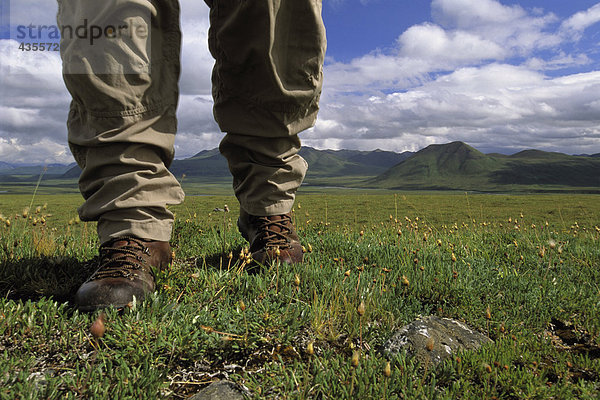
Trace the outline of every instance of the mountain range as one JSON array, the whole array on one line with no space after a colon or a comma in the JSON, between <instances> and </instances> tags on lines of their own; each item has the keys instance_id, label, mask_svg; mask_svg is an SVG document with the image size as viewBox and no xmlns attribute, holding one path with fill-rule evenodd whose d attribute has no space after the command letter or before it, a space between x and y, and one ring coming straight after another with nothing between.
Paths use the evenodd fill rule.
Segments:
<instances>
[{"instance_id":1,"label":"mountain range","mask_svg":"<svg viewBox=\"0 0 600 400\"><path fill-rule=\"evenodd\" d=\"M462 142L454 142L446 144L429 146L419 151L409 158L392 167L382 174L365 182L365 187L396 189L437 189L490 191L505 190L547 190L565 188L600 188L600 158L597 154L590 156L573 156L560 153L535 150L525 150L512 155L493 154L485 154Z\"/></svg>"},{"instance_id":2,"label":"mountain range","mask_svg":"<svg viewBox=\"0 0 600 400\"><path fill-rule=\"evenodd\" d=\"M304 184L316 186L336 186L406 190L454 190L493 191L547 191L574 190L600 193L600 154L586 155L574 155L536 150L525 150L512 155L506 155L495 153L485 154L462 142L431 145L417 152L407 152L399 153L381 150L368 151L346 150L319 150L304 146L300 152L310 165ZM230 177L226 161L217 149L202 151L190 158L175 160L170 167L171 172L179 179L183 178L187 181L229 181ZM43 167L37 166L17 166L0 162L0 181L11 182L37 180ZM79 166L71 165L48 165L44 175L45 180L59 179L63 180L76 179L80 173Z\"/></svg>"}]
</instances>

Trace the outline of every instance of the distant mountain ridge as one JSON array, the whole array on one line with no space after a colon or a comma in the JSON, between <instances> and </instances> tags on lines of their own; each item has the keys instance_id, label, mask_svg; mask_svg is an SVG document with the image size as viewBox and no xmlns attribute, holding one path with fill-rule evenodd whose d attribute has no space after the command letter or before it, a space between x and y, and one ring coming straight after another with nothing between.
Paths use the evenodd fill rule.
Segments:
<instances>
[{"instance_id":1,"label":"distant mountain ridge","mask_svg":"<svg viewBox=\"0 0 600 400\"><path fill-rule=\"evenodd\" d=\"M462 142L453 142L448 144L430 145L376 177L365 182L365 187L393 189L431 189L492 191L501 190L514 190L522 186L536 187L545 186L580 188L600 188L600 158L590 156L574 156L558 153L535 150L525 150L512 155L491 154L487 155Z\"/></svg>"},{"instance_id":2,"label":"distant mountain ridge","mask_svg":"<svg viewBox=\"0 0 600 400\"><path fill-rule=\"evenodd\" d=\"M299 153L310 165L304 184L315 186L333 186L417 190L466 190L487 191L536 190L580 190L600 192L600 154L574 156L560 153L529 149L510 155L493 153L485 154L462 142L431 145L415 153L409 152L399 153L381 150L368 151L348 150L320 150L304 146ZM205 182L223 182L231 179L226 160L216 149L204 150L189 158L175 160L169 168L179 180ZM40 166L20 166L0 162L0 182L24 182L37 180L44 167ZM44 180L58 179L67 180L76 179L82 170L74 164L48 166L44 174Z\"/></svg>"},{"instance_id":3,"label":"distant mountain ridge","mask_svg":"<svg viewBox=\"0 0 600 400\"><path fill-rule=\"evenodd\" d=\"M306 179L340 176L374 176L384 172L389 168L414 154L413 152L398 153L380 150L369 151L347 150L319 150L309 147L302 147L299 153L310 165ZM189 158L174 160L169 169L179 180L185 175L185 179L204 178L229 178L230 174L226 160L216 148L209 150L204 150ZM77 178L81 172L80 168L76 165L65 173L62 178Z\"/></svg>"},{"instance_id":4,"label":"distant mountain ridge","mask_svg":"<svg viewBox=\"0 0 600 400\"><path fill-rule=\"evenodd\" d=\"M77 164L74 163L68 164L60 164L56 163L44 165L24 164L17 164L2 162L0 160L0 175L26 176L31 175L38 177L43 174L49 176L60 176L64 174Z\"/></svg>"}]
</instances>

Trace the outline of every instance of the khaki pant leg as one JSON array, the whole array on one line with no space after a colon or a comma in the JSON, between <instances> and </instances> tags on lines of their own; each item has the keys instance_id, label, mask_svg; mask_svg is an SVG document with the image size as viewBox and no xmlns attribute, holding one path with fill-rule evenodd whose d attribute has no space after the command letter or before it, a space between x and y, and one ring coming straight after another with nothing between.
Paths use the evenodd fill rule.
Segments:
<instances>
[{"instance_id":1,"label":"khaki pant leg","mask_svg":"<svg viewBox=\"0 0 600 400\"><path fill-rule=\"evenodd\" d=\"M181 36L179 26L179 5L177 0L146 1L142 0L59 0L58 22L63 32L61 42L61 53L65 83L73 98L67 123L69 144L76 161L83 170L78 184L85 201L78 211L82 220L98 220L98 231L101 243L115 237L130 235L145 239L170 240L173 214L165 208L167 204L177 204L183 201L183 193L178 182L167 169L174 156L173 146L176 129L176 109L178 96L179 60ZM103 27L133 25L130 35L107 39L100 38L92 44L89 38L69 30L84 24Z\"/></svg>"},{"instance_id":2,"label":"khaki pant leg","mask_svg":"<svg viewBox=\"0 0 600 400\"><path fill-rule=\"evenodd\" d=\"M307 169L307 163L297 154L300 148L299 132L315 125L323 75L322 69L326 45L325 32L321 15L321 0L263 0L251 1L229 0L213 0L210 15L209 47L216 61L213 74L214 115L222 131L227 133L220 146L221 153L227 158L233 177L234 190L243 209L253 215L270 215L290 212L296 191L301 184Z\"/></svg>"}]
</instances>

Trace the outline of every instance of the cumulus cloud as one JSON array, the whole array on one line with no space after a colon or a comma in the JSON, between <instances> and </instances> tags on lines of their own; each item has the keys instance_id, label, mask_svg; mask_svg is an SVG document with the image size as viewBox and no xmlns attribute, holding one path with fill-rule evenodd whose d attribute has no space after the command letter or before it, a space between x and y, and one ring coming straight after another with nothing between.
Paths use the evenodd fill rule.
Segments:
<instances>
[{"instance_id":1,"label":"cumulus cloud","mask_svg":"<svg viewBox=\"0 0 600 400\"><path fill-rule=\"evenodd\" d=\"M35 52L18 50L19 42L14 40L0 40L0 90L2 94L0 101L0 161L18 163L41 162L58 162L71 163L73 159L68 150L66 124L70 98L63 82L61 73L62 67L59 53L53 51ZM190 156L208 145L213 147L219 142L215 138L220 135L212 117L210 73L213 63L207 47L208 8L202 1L183 0L181 24L184 31L180 87L182 95L180 101L179 115L181 135L177 137L176 149L178 156ZM11 25L56 25L57 0L19 0L18 4L13 0L11 12Z\"/></svg>"},{"instance_id":2,"label":"cumulus cloud","mask_svg":"<svg viewBox=\"0 0 600 400\"><path fill-rule=\"evenodd\" d=\"M436 69L457 64L477 62L488 59L493 60L502 59L509 55L508 51L497 43L470 32L461 30L451 31L445 31L442 27L431 24L422 24L410 28L398 38L398 42L400 55L408 59L426 60L430 69Z\"/></svg>"},{"instance_id":3,"label":"cumulus cloud","mask_svg":"<svg viewBox=\"0 0 600 400\"><path fill-rule=\"evenodd\" d=\"M0 101L0 160L11 162L45 162L45 160L66 161L70 162L66 144L65 122L69 104L69 98L62 82L60 58L56 52L25 52L18 50L19 43L13 40L0 40L0 82L2 94Z\"/></svg>"},{"instance_id":4,"label":"cumulus cloud","mask_svg":"<svg viewBox=\"0 0 600 400\"><path fill-rule=\"evenodd\" d=\"M338 139L337 145L342 146L351 143L359 148L371 147L373 140L388 144L387 148L398 150L412 150L434 143L442 143L454 140L462 140L483 149L494 150L500 148L516 150L531 147L560 151L583 151L600 143L600 102L598 98L600 91L600 71L551 79L547 79L543 74L520 67L503 64L491 64L480 68L463 68L422 85L416 89L384 95L365 97L351 106L334 108L325 105L323 112L325 116L306 137L319 144L319 136ZM560 141L568 138L568 147Z\"/></svg>"},{"instance_id":5,"label":"cumulus cloud","mask_svg":"<svg viewBox=\"0 0 600 400\"><path fill-rule=\"evenodd\" d=\"M484 151L517 151L525 147L572 153L600 153L600 72L593 69L597 61L597 51L586 46L595 39L591 28L600 21L600 3L572 15L560 16L542 9L530 9L496 0L431 0L431 20L398 32L396 41L355 59L347 63L328 61L319 119L315 127L302 134L304 144L322 148L388 149L397 151L416 150L433 143L462 140ZM0 160L12 162L72 162L66 142L66 120L70 98L62 82L60 58L56 52L28 53L15 50L17 42L0 39ZM210 77L213 61L207 47L208 9L200 0L182 0L183 53L180 85L179 130L175 143L177 157L189 157L201 150L217 146L222 136L213 118ZM19 0L13 23L54 23L56 0ZM324 0L337 7L355 7L373 0Z\"/></svg>"},{"instance_id":6,"label":"cumulus cloud","mask_svg":"<svg viewBox=\"0 0 600 400\"><path fill-rule=\"evenodd\" d=\"M585 30L591 26L600 22L600 3L598 3L586 10L578 12L566 20L561 25L561 31L563 34L570 35L577 39L579 39Z\"/></svg>"},{"instance_id":7,"label":"cumulus cloud","mask_svg":"<svg viewBox=\"0 0 600 400\"><path fill-rule=\"evenodd\" d=\"M398 36L395 49L387 53L372 53L345 63L330 63L326 69L326 87L320 119L315 128L305 135L305 143L321 147L325 145L366 149L385 143L387 148L398 151L419 149L429 144L461 140L487 150L508 152L530 147L574 153L600 152L600 133L598 112L600 73L596 71L579 74L572 72L591 63L592 59L585 53L571 51L569 45L581 38L563 34L567 28L581 33L596 21L599 4L562 21L554 14L539 9L527 10L517 5L509 6L495 0L432 0L432 22L412 26ZM561 69L563 73L546 74Z\"/></svg>"}]
</instances>

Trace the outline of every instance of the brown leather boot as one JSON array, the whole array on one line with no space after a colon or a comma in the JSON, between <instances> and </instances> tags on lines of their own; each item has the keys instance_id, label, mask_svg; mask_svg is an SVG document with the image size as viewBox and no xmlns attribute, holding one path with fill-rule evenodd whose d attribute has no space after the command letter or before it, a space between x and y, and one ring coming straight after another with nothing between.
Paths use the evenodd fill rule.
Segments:
<instances>
[{"instance_id":1,"label":"brown leather boot","mask_svg":"<svg viewBox=\"0 0 600 400\"><path fill-rule=\"evenodd\" d=\"M128 305L135 295L137 300L142 301L146 294L155 291L154 274L151 267L164 269L170 264L172 259L170 246L168 242L143 240L131 237L114 238L101 246L99 252L100 254L96 265L97 269L88 280L81 285L75 296L75 302L78 308L83 311L91 311L108 307L122 308Z\"/></svg>"},{"instance_id":2,"label":"brown leather boot","mask_svg":"<svg viewBox=\"0 0 600 400\"><path fill-rule=\"evenodd\" d=\"M242 235L250 244L250 251L254 260L262 264L278 259L283 262L291 264L296 263L301 263L303 260L303 253L301 244L298 236L292 223L291 214L286 214L271 216L256 216L250 215L241 210L238 222L238 227Z\"/></svg>"}]
</instances>

